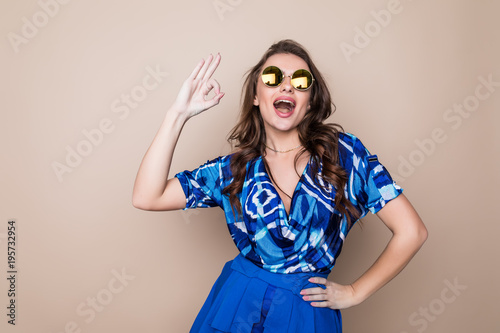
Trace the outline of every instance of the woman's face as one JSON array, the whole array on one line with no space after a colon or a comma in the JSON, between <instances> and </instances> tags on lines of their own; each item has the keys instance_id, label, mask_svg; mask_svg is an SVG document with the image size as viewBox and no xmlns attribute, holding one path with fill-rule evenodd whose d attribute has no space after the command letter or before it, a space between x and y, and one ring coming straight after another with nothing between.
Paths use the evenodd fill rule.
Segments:
<instances>
[{"instance_id":1,"label":"woman's face","mask_svg":"<svg viewBox=\"0 0 500 333\"><path fill-rule=\"evenodd\" d=\"M283 81L278 87L269 87L264 84L260 75L257 79L256 95L254 99L254 105L259 107L264 123L266 133L275 132L291 132L296 131L297 126L301 122L309 108L309 102L311 90L303 91L296 90L291 84L291 76L297 69L303 69L310 70L305 61L299 57L291 54L275 54L267 59L262 68L263 69L269 66L275 66L281 69L285 76Z\"/></svg>"}]
</instances>

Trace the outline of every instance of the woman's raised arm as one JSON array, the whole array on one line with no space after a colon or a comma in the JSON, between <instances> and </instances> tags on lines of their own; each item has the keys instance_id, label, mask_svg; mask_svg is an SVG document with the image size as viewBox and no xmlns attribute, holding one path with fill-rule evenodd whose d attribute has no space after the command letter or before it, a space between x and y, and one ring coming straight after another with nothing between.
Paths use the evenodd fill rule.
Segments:
<instances>
[{"instance_id":1,"label":"woman's raised arm","mask_svg":"<svg viewBox=\"0 0 500 333\"><path fill-rule=\"evenodd\" d=\"M185 207L186 199L179 182L176 178L168 179L172 158L178 138L186 121L190 118L218 104L224 94L220 90L219 83L212 77L220 62L221 58L218 53L216 57L210 55L207 60L201 60L191 74L184 82L174 103L167 112L163 121L152 143L146 153L139 168L134 185L132 202L134 207L145 210L152 210L156 211L181 209ZM206 99L212 88L215 94L211 99Z\"/></svg>"}]
</instances>

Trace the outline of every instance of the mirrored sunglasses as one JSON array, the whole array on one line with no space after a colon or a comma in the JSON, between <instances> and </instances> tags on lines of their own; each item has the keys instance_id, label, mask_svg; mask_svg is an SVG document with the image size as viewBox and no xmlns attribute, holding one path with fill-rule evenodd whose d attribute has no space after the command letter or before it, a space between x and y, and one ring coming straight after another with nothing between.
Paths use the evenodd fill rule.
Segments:
<instances>
[{"instance_id":1,"label":"mirrored sunglasses","mask_svg":"<svg viewBox=\"0 0 500 333\"><path fill-rule=\"evenodd\" d=\"M314 81L312 74L308 70L302 69L297 70L290 76L291 80L291 84L296 90L301 91L305 91L309 89L312 85ZM264 69L261 75L264 84L269 87L278 87L284 80L285 76L281 69L275 66L269 66Z\"/></svg>"}]
</instances>

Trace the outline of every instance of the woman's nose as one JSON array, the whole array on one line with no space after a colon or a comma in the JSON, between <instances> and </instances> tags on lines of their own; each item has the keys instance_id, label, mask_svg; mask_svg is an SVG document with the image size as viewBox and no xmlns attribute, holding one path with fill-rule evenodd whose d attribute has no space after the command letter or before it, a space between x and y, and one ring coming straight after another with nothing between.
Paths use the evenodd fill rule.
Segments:
<instances>
[{"instance_id":1,"label":"woman's nose","mask_svg":"<svg viewBox=\"0 0 500 333\"><path fill-rule=\"evenodd\" d=\"M284 91L289 91L289 92L293 91L293 88L291 82L291 76L285 76L281 85L281 90Z\"/></svg>"}]
</instances>

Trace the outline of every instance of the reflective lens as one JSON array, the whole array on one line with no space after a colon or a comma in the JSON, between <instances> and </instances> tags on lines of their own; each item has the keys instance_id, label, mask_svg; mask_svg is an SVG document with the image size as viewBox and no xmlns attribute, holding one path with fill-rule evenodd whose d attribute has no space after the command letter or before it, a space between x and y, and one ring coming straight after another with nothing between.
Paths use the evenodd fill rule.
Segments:
<instances>
[{"instance_id":1,"label":"reflective lens","mask_svg":"<svg viewBox=\"0 0 500 333\"><path fill-rule=\"evenodd\" d=\"M311 85L313 81L312 75L309 71L302 69L295 71L293 75L292 76L291 83L294 88L298 90L307 90Z\"/></svg>"},{"instance_id":2,"label":"reflective lens","mask_svg":"<svg viewBox=\"0 0 500 333\"><path fill-rule=\"evenodd\" d=\"M279 86L282 82L283 78L283 74L281 70L278 67L274 66L270 66L266 68L265 68L262 74L262 79L265 85L269 86L270 87L274 87Z\"/></svg>"},{"instance_id":3,"label":"reflective lens","mask_svg":"<svg viewBox=\"0 0 500 333\"><path fill-rule=\"evenodd\" d=\"M303 69L298 69L300 70L295 71L291 77L291 83L294 88L300 91L304 91L310 88L314 80L311 73L307 70ZM271 87L276 87L280 85L283 81L284 77L283 73L278 67L274 66L268 66L262 73L262 79L265 85Z\"/></svg>"}]
</instances>

